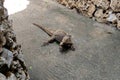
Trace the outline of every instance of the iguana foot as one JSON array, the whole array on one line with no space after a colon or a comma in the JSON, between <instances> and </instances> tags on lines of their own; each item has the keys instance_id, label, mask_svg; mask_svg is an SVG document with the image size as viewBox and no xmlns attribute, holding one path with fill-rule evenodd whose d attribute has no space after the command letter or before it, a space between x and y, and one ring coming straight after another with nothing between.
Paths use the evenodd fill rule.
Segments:
<instances>
[{"instance_id":1,"label":"iguana foot","mask_svg":"<svg viewBox=\"0 0 120 80\"><path fill-rule=\"evenodd\" d=\"M44 42L41 46L45 46L50 44L48 42Z\"/></svg>"},{"instance_id":2,"label":"iguana foot","mask_svg":"<svg viewBox=\"0 0 120 80\"><path fill-rule=\"evenodd\" d=\"M75 48L73 47L70 49L73 51L75 51Z\"/></svg>"}]
</instances>

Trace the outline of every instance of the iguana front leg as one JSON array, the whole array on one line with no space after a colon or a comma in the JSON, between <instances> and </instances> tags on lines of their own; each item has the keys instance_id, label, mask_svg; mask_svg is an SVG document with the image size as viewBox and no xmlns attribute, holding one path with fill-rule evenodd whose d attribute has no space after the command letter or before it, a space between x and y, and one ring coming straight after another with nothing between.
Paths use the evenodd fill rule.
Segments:
<instances>
[{"instance_id":1,"label":"iguana front leg","mask_svg":"<svg viewBox=\"0 0 120 80\"><path fill-rule=\"evenodd\" d=\"M53 37L50 37L50 39L42 44L42 46L46 46L47 45L55 40L55 36L51 36Z\"/></svg>"}]
</instances>

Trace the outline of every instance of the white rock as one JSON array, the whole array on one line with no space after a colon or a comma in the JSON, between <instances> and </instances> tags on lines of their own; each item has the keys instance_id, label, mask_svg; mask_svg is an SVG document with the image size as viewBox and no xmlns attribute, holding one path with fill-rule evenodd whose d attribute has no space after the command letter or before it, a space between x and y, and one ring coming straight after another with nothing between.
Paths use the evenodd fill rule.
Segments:
<instances>
[{"instance_id":1,"label":"white rock","mask_svg":"<svg viewBox=\"0 0 120 80\"><path fill-rule=\"evenodd\" d=\"M2 74L0 72L0 80L6 80L6 77Z\"/></svg>"},{"instance_id":2,"label":"white rock","mask_svg":"<svg viewBox=\"0 0 120 80\"><path fill-rule=\"evenodd\" d=\"M118 12L120 11L120 0L111 0L110 7L111 7L113 11Z\"/></svg>"},{"instance_id":3,"label":"white rock","mask_svg":"<svg viewBox=\"0 0 120 80\"><path fill-rule=\"evenodd\" d=\"M6 79L8 80L17 80L14 74L12 73L11 72L11 76Z\"/></svg>"},{"instance_id":4,"label":"white rock","mask_svg":"<svg viewBox=\"0 0 120 80\"><path fill-rule=\"evenodd\" d=\"M110 13L108 19L107 17L107 21L113 22L117 20L117 18L115 14Z\"/></svg>"},{"instance_id":5,"label":"white rock","mask_svg":"<svg viewBox=\"0 0 120 80\"><path fill-rule=\"evenodd\" d=\"M118 20L117 23L117 28L120 29L120 20Z\"/></svg>"}]
</instances>

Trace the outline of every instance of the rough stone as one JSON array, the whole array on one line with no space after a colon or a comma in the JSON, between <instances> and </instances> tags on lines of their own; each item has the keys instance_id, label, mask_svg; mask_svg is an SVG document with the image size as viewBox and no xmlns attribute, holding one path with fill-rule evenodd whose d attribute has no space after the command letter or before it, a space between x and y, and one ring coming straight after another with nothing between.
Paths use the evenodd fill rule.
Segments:
<instances>
[{"instance_id":1,"label":"rough stone","mask_svg":"<svg viewBox=\"0 0 120 80\"><path fill-rule=\"evenodd\" d=\"M120 12L120 0L111 0L110 6L114 12Z\"/></svg>"},{"instance_id":2,"label":"rough stone","mask_svg":"<svg viewBox=\"0 0 120 80\"><path fill-rule=\"evenodd\" d=\"M68 0L60 0L59 3L61 3L61 4L66 6L67 8L68 6Z\"/></svg>"},{"instance_id":3,"label":"rough stone","mask_svg":"<svg viewBox=\"0 0 120 80\"><path fill-rule=\"evenodd\" d=\"M120 19L120 13L117 13L116 15L118 19L119 21Z\"/></svg>"},{"instance_id":4,"label":"rough stone","mask_svg":"<svg viewBox=\"0 0 120 80\"><path fill-rule=\"evenodd\" d=\"M0 6L3 6L4 0L0 0Z\"/></svg>"},{"instance_id":5,"label":"rough stone","mask_svg":"<svg viewBox=\"0 0 120 80\"><path fill-rule=\"evenodd\" d=\"M97 21L100 22L106 22L106 16L103 12L103 9L99 9L94 13L96 14L94 14Z\"/></svg>"},{"instance_id":6,"label":"rough stone","mask_svg":"<svg viewBox=\"0 0 120 80\"><path fill-rule=\"evenodd\" d=\"M108 15L107 21L112 22L113 22L113 23L117 21L117 18L115 14L111 12L109 12L109 17Z\"/></svg>"},{"instance_id":7,"label":"rough stone","mask_svg":"<svg viewBox=\"0 0 120 80\"><path fill-rule=\"evenodd\" d=\"M6 80L6 77L2 74L0 72L0 80Z\"/></svg>"},{"instance_id":8,"label":"rough stone","mask_svg":"<svg viewBox=\"0 0 120 80\"><path fill-rule=\"evenodd\" d=\"M82 10L87 10L85 9L89 6L84 6L88 3L87 2L86 0L78 0L76 3L77 6L76 7Z\"/></svg>"},{"instance_id":9,"label":"rough stone","mask_svg":"<svg viewBox=\"0 0 120 80\"><path fill-rule=\"evenodd\" d=\"M92 17L94 12L95 12L96 9L95 6L96 5L90 4L88 10L87 15L88 13L88 16Z\"/></svg>"},{"instance_id":10,"label":"rough stone","mask_svg":"<svg viewBox=\"0 0 120 80\"><path fill-rule=\"evenodd\" d=\"M92 18L95 18L93 19L99 21L97 22L102 22L106 23L106 22L115 25L113 26L117 26L116 23L117 18L119 21L120 19L120 0L57 0L58 2L72 9L75 8L76 8L77 12L81 13L85 16Z\"/></svg>"},{"instance_id":11,"label":"rough stone","mask_svg":"<svg viewBox=\"0 0 120 80\"><path fill-rule=\"evenodd\" d=\"M75 1L73 0L69 0L68 3L68 7L72 9L76 7Z\"/></svg>"},{"instance_id":12,"label":"rough stone","mask_svg":"<svg viewBox=\"0 0 120 80\"><path fill-rule=\"evenodd\" d=\"M117 20L117 28L120 29L120 20Z\"/></svg>"},{"instance_id":13,"label":"rough stone","mask_svg":"<svg viewBox=\"0 0 120 80\"><path fill-rule=\"evenodd\" d=\"M16 76L12 73L11 73L9 77L8 76L7 80L17 80Z\"/></svg>"},{"instance_id":14,"label":"rough stone","mask_svg":"<svg viewBox=\"0 0 120 80\"><path fill-rule=\"evenodd\" d=\"M10 52L11 52L12 56L11 58L13 59L7 61L5 57L6 56L2 56L1 54L0 59L0 68L2 65L3 68L5 64L6 68L5 69L1 68L0 69L0 74L1 72L2 73L4 74L2 77L1 73L0 75L0 80L6 80L7 77L7 80L29 80L29 76L27 70L24 60L23 55L21 48L21 47L22 46L17 44L16 36L12 27L12 20L9 20L8 15L7 9L3 7L4 0L0 0L0 29L1 35L3 32L6 41L5 45L2 47L0 48L3 48L3 54L5 55L8 53L7 52ZM7 51L6 54L4 53L4 49L7 50ZM8 62L9 64L6 67L6 65ZM17 77L18 76L20 77Z\"/></svg>"},{"instance_id":15,"label":"rough stone","mask_svg":"<svg viewBox=\"0 0 120 80\"><path fill-rule=\"evenodd\" d=\"M88 2L88 3L83 0L81 1L77 1L76 4L77 7L80 12L84 15L90 17L92 17L95 10L96 10L95 5L90 2Z\"/></svg>"},{"instance_id":16,"label":"rough stone","mask_svg":"<svg viewBox=\"0 0 120 80\"><path fill-rule=\"evenodd\" d=\"M110 2L107 0L92 0L92 1L97 7L101 7L103 9L108 9L109 7Z\"/></svg>"}]
</instances>

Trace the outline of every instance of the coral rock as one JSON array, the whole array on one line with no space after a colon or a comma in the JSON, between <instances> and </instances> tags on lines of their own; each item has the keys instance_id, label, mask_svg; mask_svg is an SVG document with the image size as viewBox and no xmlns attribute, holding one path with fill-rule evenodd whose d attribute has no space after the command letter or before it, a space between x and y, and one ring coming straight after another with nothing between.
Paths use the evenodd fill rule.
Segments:
<instances>
[{"instance_id":1,"label":"coral rock","mask_svg":"<svg viewBox=\"0 0 120 80\"><path fill-rule=\"evenodd\" d=\"M95 12L95 8L96 10L95 5L91 4L88 9L88 13L87 11L88 15L88 16L92 17L94 12Z\"/></svg>"},{"instance_id":2,"label":"coral rock","mask_svg":"<svg viewBox=\"0 0 120 80\"><path fill-rule=\"evenodd\" d=\"M97 21L100 22L104 22L103 17L104 13L103 15L103 9L99 9L94 13L96 14L94 14Z\"/></svg>"},{"instance_id":3,"label":"coral rock","mask_svg":"<svg viewBox=\"0 0 120 80\"><path fill-rule=\"evenodd\" d=\"M6 80L6 77L2 74L0 72L0 80Z\"/></svg>"},{"instance_id":4,"label":"coral rock","mask_svg":"<svg viewBox=\"0 0 120 80\"><path fill-rule=\"evenodd\" d=\"M107 0L92 0L92 1L97 7L101 7L103 9L108 9L110 2Z\"/></svg>"},{"instance_id":5,"label":"coral rock","mask_svg":"<svg viewBox=\"0 0 120 80\"><path fill-rule=\"evenodd\" d=\"M110 7L111 7L113 11L118 12L120 12L120 0L111 0Z\"/></svg>"},{"instance_id":6,"label":"coral rock","mask_svg":"<svg viewBox=\"0 0 120 80\"><path fill-rule=\"evenodd\" d=\"M109 17L108 15L107 21L115 23L113 22L117 21L117 19L116 15L110 12L109 13Z\"/></svg>"},{"instance_id":7,"label":"coral rock","mask_svg":"<svg viewBox=\"0 0 120 80\"><path fill-rule=\"evenodd\" d=\"M120 29L120 20L118 20L117 23L117 28Z\"/></svg>"}]
</instances>

